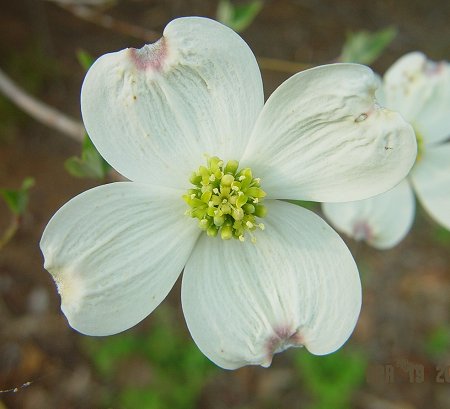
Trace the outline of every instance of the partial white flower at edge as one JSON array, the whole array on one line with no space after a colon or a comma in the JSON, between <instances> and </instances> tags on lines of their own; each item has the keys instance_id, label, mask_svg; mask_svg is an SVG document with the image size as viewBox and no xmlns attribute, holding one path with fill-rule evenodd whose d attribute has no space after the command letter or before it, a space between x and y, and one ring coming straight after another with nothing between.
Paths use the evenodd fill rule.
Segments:
<instances>
[{"instance_id":1,"label":"partial white flower at edge","mask_svg":"<svg viewBox=\"0 0 450 409\"><path fill-rule=\"evenodd\" d=\"M184 268L182 283L182 306L189 331L202 352L220 367L231 369L250 364L270 366L273 354L292 346L305 346L311 353L320 355L334 352L348 339L356 324L361 305L361 288L357 267L342 239L321 219L306 209L277 199L325 201L359 200L390 189L408 174L417 154L413 129L396 113L377 107L374 96L378 81L369 68L353 64L326 65L296 74L281 85L264 105L262 81L256 60L246 43L230 29L208 18L178 18L166 26L162 39L141 49L128 49L100 57L88 72L82 87L81 105L84 124L97 149L114 168L133 182L112 183L86 191L65 204L51 219L40 240L46 269L52 274L62 299L62 309L72 327L87 335L111 335L133 327L153 311L166 296Z\"/></svg>"},{"instance_id":2,"label":"partial white flower at edge","mask_svg":"<svg viewBox=\"0 0 450 409\"><path fill-rule=\"evenodd\" d=\"M446 62L435 62L428 60L423 53L413 52L402 57L387 71L377 98L381 105L399 111L414 127L418 143L418 154L416 162L407 178L390 191L366 200L344 203L324 203L321 210L336 229L357 240L363 240L374 247L380 249L392 248L402 240L410 230L414 220L415 210L415 201L414 192L427 212L437 223L450 230L450 64Z\"/></svg>"}]
</instances>

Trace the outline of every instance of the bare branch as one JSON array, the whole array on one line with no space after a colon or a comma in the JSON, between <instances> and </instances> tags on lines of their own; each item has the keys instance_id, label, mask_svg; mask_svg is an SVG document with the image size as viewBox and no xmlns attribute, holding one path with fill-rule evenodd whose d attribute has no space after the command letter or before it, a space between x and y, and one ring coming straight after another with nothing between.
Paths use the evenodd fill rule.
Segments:
<instances>
[{"instance_id":1,"label":"bare branch","mask_svg":"<svg viewBox=\"0 0 450 409\"><path fill-rule=\"evenodd\" d=\"M271 58L263 57L257 57L258 64L262 70L276 71L280 72L295 73L312 67L312 65L310 64L303 63Z\"/></svg>"},{"instance_id":2,"label":"bare branch","mask_svg":"<svg viewBox=\"0 0 450 409\"><path fill-rule=\"evenodd\" d=\"M107 29L148 42L153 42L158 40L161 36L158 32L152 31L129 23L104 14L94 9L94 8L81 5L71 5L59 4L59 6L81 19L95 24Z\"/></svg>"},{"instance_id":3,"label":"bare branch","mask_svg":"<svg viewBox=\"0 0 450 409\"><path fill-rule=\"evenodd\" d=\"M112 30L128 36L133 37L148 42L154 42L160 38L160 34L129 23L104 14L90 7L79 5L74 5L58 4L63 8L77 17L98 25L104 28ZM257 60L261 69L265 70L291 73L295 73L311 67L313 65L298 62L262 57L258 57Z\"/></svg>"},{"instance_id":4,"label":"bare branch","mask_svg":"<svg viewBox=\"0 0 450 409\"><path fill-rule=\"evenodd\" d=\"M18 217L14 215L9 226L7 228L3 234L0 238L0 251L9 243L16 233L19 227L19 217ZM0 393L2 392L1 390Z\"/></svg>"},{"instance_id":5,"label":"bare branch","mask_svg":"<svg viewBox=\"0 0 450 409\"><path fill-rule=\"evenodd\" d=\"M84 5L99 6L103 6L108 5L115 2L113 1L115 0L45 0L47 1L59 4L60 5Z\"/></svg>"},{"instance_id":6,"label":"bare branch","mask_svg":"<svg viewBox=\"0 0 450 409\"><path fill-rule=\"evenodd\" d=\"M33 382L34 381L28 381L19 386L12 388L4 390L0 390L0 394L7 393L11 393L9 392L15 393L19 392L19 390L30 386Z\"/></svg>"},{"instance_id":7,"label":"bare branch","mask_svg":"<svg viewBox=\"0 0 450 409\"><path fill-rule=\"evenodd\" d=\"M0 69L0 92L2 93L13 102L21 109L40 122L65 134L75 140L79 142L83 140L85 133L82 123L76 120L71 118L31 96L17 85Z\"/></svg>"}]
</instances>

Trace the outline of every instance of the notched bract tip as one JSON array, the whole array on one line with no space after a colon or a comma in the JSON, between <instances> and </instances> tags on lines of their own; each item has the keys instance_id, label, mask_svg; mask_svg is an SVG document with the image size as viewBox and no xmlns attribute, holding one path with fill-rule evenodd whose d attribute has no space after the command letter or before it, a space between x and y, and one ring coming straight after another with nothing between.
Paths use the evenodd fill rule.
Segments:
<instances>
[{"instance_id":1,"label":"notched bract tip","mask_svg":"<svg viewBox=\"0 0 450 409\"><path fill-rule=\"evenodd\" d=\"M430 60L426 60L424 64L424 68L423 70L426 76L435 76L442 75L445 71L446 63L445 61L435 62Z\"/></svg>"},{"instance_id":2,"label":"notched bract tip","mask_svg":"<svg viewBox=\"0 0 450 409\"><path fill-rule=\"evenodd\" d=\"M359 221L354 224L353 231L353 237L358 241L364 241L369 243L369 242L373 240L374 236L371 226L366 222L364 221Z\"/></svg>"},{"instance_id":3,"label":"notched bract tip","mask_svg":"<svg viewBox=\"0 0 450 409\"><path fill-rule=\"evenodd\" d=\"M49 270L56 285L58 293L61 298L61 308L69 320L70 321L73 313L79 310L81 300L85 297L85 287L83 281L79 278L77 274L68 274L62 270L62 266L57 270L54 266ZM67 310L66 306L70 306L69 310Z\"/></svg>"},{"instance_id":4,"label":"notched bract tip","mask_svg":"<svg viewBox=\"0 0 450 409\"><path fill-rule=\"evenodd\" d=\"M276 353L279 353L291 347L304 347L304 341L298 329L297 330L293 330L288 327L283 327L275 329L274 333L266 342L266 356L263 362L261 362L261 366L265 367L269 367L271 365L273 357Z\"/></svg>"},{"instance_id":5,"label":"notched bract tip","mask_svg":"<svg viewBox=\"0 0 450 409\"><path fill-rule=\"evenodd\" d=\"M132 60L136 67L140 70L149 70L162 71L167 63L168 52L168 48L167 39L163 37L156 42L152 44L144 45L141 49L129 48L129 54Z\"/></svg>"}]
</instances>

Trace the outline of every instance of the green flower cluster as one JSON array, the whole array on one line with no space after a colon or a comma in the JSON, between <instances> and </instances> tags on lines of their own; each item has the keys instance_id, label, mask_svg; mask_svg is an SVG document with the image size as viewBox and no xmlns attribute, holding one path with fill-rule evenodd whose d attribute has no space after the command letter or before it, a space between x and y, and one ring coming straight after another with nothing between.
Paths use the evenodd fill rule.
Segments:
<instances>
[{"instance_id":1,"label":"green flower cluster","mask_svg":"<svg viewBox=\"0 0 450 409\"><path fill-rule=\"evenodd\" d=\"M207 157L207 166L200 166L198 170L191 175L190 182L195 186L182 197L190 207L185 214L200 220L198 226L206 232L208 236L215 237L219 232L222 239L226 240L234 238L244 241L246 232L250 234L252 242L257 241L252 232L258 228L264 230L264 225L255 219L265 217L267 210L262 201L266 194L260 187L260 179L253 177L251 169L247 168L239 170L239 161L229 160L224 167L224 161L217 157Z\"/></svg>"}]
</instances>

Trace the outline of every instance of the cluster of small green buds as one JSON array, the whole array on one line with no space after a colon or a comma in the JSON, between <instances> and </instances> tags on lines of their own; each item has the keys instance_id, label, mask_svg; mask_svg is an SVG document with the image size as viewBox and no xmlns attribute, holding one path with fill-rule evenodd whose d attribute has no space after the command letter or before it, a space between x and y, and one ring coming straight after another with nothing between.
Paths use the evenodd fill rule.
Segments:
<instances>
[{"instance_id":1,"label":"cluster of small green buds","mask_svg":"<svg viewBox=\"0 0 450 409\"><path fill-rule=\"evenodd\" d=\"M264 230L264 225L255 219L265 217L267 210L262 201L266 194L260 187L260 179L254 178L250 168L238 169L239 165L238 161L230 160L225 164L219 157L207 157L207 166L200 166L198 170L191 175L190 182L195 186L182 197L189 206L186 214L199 220L198 224L200 228L206 232L208 236L215 237L220 233L221 238L225 240L234 238L244 242L246 232L250 235L252 243L257 241L253 233L257 228Z\"/></svg>"}]
</instances>

